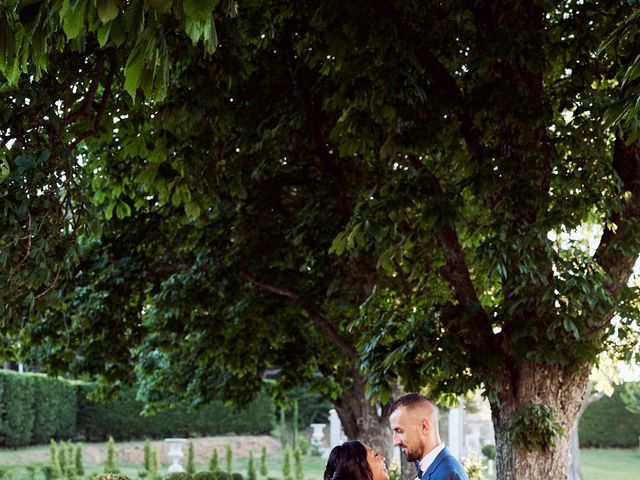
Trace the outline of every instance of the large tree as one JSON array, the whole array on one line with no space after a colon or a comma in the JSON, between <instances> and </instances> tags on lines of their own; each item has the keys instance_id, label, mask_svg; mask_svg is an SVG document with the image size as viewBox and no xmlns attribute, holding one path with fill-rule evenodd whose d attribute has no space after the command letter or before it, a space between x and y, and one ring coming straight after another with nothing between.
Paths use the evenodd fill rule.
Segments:
<instances>
[{"instance_id":1,"label":"large tree","mask_svg":"<svg viewBox=\"0 0 640 480\"><path fill-rule=\"evenodd\" d=\"M218 11L216 26L221 46L212 56L213 17L185 2L98 2L98 11L86 0L79 15L69 15L70 3L22 2L16 11L3 11L8 26L17 31L42 20L49 43L28 45L2 72L18 86L4 88L4 140L14 142L2 166L12 171L4 182L3 253L7 267L0 274L14 285L3 294L9 336L21 332L21 312L54 300L67 240L91 225L82 214L80 198L89 197L124 222L132 212L144 215L168 202L194 219L195 232L210 232L209 244L185 253L189 270L179 264L159 290L125 291L121 308L131 305L121 332L136 348L156 342L141 325L156 321L165 331L180 317L178 334L206 334L207 313L226 304L212 299L214 288L192 298L200 274L221 282L220 293L234 297L233 308L215 318L274 318L301 319L359 339L360 358L352 351L352 365L368 376L371 394L385 396L398 376L408 387L430 386L434 392L456 393L482 385L491 403L496 434L499 478L566 477L570 437L594 359L614 330L627 340L635 313L635 288L626 285L640 249L637 226L640 211L639 154L636 135L637 52L633 50L633 6L616 2L396 2L391 0L304 2L292 6L277 2L240 2L236 16ZM560 238L587 222L603 225L595 254ZM189 337L184 351L174 356L183 366L200 343ZM191 46L190 39L209 39L208 53ZM70 216L81 224L63 231L58 226ZM149 103L130 103L139 86ZM57 203L65 204L66 216L53 216ZM76 276L101 266L70 269ZM139 258L162 258L146 248ZM214 275L220 265L232 266L219 278ZM103 254L104 269L113 268L112 258ZM39 72L49 50L49 72ZM90 317L78 316L92 333ZM77 163L78 146L86 147Z\"/></svg>"}]
</instances>

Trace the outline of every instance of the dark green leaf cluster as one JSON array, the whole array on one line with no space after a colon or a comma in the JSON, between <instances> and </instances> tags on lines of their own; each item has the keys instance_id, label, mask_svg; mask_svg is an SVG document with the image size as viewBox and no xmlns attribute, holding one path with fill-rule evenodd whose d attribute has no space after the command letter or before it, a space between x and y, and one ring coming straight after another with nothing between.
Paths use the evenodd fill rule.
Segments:
<instances>
[{"instance_id":1,"label":"dark green leaf cluster","mask_svg":"<svg viewBox=\"0 0 640 480\"><path fill-rule=\"evenodd\" d=\"M554 409L548 405L538 403L531 401L518 409L512 416L509 428L510 432L510 438L516 448L531 451L538 451L548 449L554 449L557 443L557 438L565 433L562 426L558 423Z\"/></svg>"}]
</instances>

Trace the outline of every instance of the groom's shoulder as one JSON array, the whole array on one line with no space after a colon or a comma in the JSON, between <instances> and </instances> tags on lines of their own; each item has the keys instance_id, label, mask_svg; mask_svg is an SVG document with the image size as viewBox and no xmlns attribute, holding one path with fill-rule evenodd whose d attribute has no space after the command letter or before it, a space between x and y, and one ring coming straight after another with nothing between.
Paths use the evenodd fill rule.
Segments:
<instances>
[{"instance_id":1,"label":"groom's shoulder","mask_svg":"<svg viewBox=\"0 0 640 480\"><path fill-rule=\"evenodd\" d=\"M437 475L435 480L469 480L462 465L455 456L447 450L442 452L444 454L437 469L437 473L443 472L443 475Z\"/></svg>"}]
</instances>

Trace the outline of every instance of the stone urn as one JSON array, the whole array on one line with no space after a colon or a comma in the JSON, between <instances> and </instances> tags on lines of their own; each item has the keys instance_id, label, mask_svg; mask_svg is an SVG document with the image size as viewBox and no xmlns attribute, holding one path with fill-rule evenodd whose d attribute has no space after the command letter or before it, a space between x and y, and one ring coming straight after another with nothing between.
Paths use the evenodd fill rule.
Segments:
<instances>
[{"instance_id":1,"label":"stone urn","mask_svg":"<svg viewBox=\"0 0 640 480\"><path fill-rule=\"evenodd\" d=\"M184 455L182 451L182 446L185 444L187 440L182 438L166 438L164 441L169 444L169 449L168 456L171 461L172 462L168 468L168 473L180 472L184 472L184 468L180 465L179 461Z\"/></svg>"}]
</instances>

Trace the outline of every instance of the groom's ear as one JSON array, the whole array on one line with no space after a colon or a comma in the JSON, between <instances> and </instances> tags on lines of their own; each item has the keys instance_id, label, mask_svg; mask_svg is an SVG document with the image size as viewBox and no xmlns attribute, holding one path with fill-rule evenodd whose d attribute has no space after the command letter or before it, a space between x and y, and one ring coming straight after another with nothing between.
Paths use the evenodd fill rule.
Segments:
<instances>
[{"instance_id":1,"label":"groom's ear","mask_svg":"<svg viewBox=\"0 0 640 480\"><path fill-rule=\"evenodd\" d=\"M428 432L430 428L430 422L428 418L427 417L423 417L421 424L421 427L422 433L426 435Z\"/></svg>"}]
</instances>

